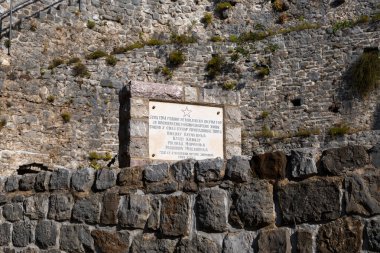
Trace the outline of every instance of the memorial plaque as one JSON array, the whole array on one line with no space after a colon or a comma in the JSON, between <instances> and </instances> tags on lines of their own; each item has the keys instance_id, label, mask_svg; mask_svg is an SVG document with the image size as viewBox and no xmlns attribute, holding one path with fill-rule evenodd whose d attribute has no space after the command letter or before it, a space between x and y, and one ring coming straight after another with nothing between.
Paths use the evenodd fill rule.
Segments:
<instances>
[{"instance_id":1,"label":"memorial plaque","mask_svg":"<svg viewBox=\"0 0 380 253\"><path fill-rule=\"evenodd\" d=\"M223 108L219 107L172 103L159 102L149 101L149 155L151 159L168 160L180 160L189 158L193 158L199 160L219 157L224 159L223 144Z\"/></svg>"}]
</instances>

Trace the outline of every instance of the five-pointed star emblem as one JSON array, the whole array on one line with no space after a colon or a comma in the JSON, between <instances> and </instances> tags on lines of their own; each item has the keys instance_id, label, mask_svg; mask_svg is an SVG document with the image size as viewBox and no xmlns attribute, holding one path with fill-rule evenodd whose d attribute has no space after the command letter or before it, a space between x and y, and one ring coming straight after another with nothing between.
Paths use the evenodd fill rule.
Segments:
<instances>
[{"instance_id":1,"label":"five-pointed star emblem","mask_svg":"<svg viewBox=\"0 0 380 253\"><path fill-rule=\"evenodd\" d=\"M186 108L182 110L184 114L183 118L184 117L187 117L185 116L190 117L190 114L192 111L188 109L187 105Z\"/></svg>"}]
</instances>

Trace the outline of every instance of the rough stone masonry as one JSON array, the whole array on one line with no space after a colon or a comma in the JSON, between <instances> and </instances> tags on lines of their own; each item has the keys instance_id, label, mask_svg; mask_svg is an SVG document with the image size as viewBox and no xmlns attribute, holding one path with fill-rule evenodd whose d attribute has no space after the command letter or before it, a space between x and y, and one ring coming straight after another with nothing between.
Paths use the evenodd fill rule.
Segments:
<instances>
[{"instance_id":1,"label":"rough stone masonry","mask_svg":"<svg viewBox=\"0 0 380 253\"><path fill-rule=\"evenodd\" d=\"M1 178L0 189L0 251L5 253L112 252L146 253L151 252L257 253L276 252L282 253L301 252L380 252L380 196L378 190L380 186L380 143L370 149L359 146L349 146L321 151L316 149L296 149L288 157L281 151L256 155L250 160L240 156L235 156L225 162L220 159L199 160L183 160L170 165L166 163L125 168L118 170L94 170L89 168L78 170L59 169L52 171L45 170L38 173L28 173Z\"/></svg>"}]
</instances>

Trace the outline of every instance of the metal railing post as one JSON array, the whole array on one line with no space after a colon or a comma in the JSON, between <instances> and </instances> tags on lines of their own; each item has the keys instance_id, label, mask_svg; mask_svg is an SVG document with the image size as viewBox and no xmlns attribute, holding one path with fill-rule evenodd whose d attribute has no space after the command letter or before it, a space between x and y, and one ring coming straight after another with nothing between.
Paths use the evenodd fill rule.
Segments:
<instances>
[{"instance_id":1,"label":"metal railing post","mask_svg":"<svg viewBox=\"0 0 380 253\"><path fill-rule=\"evenodd\" d=\"M10 23L9 27L8 42L9 42L8 47L8 55L10 55L11 42L12 30L12 21L13 9L12 0L10 0Z\"/></svg>"}]
</instances>

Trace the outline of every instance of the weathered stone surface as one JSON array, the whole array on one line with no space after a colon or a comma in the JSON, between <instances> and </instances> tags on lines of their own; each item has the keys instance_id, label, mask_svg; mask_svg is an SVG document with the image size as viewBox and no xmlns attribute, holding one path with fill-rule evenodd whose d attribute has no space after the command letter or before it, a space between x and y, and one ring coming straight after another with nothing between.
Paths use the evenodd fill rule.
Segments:
<instances>
[{"instance_id":1,"label":"weathered stone surface","mask_svg":"<svg viewBox=\"0 0 380 253\"><path fill-rule=\"evenodd\" d=\"M100 205L98 196L96 195L92 195L94 196L90 196L83 199L78 199L73 206L72 215L73 220L86 223L93 224L99 222L100 209Z\"/></svg>"},{"instance_id":2,"label":"weathered stone surface","mask_svg":"<svg viewBox=\"0 0 380 253\"><path fill-rule=\"evenodd\" d=\"M302 149L291 150L291 155L289 161L289 167L290 173L293 178L302 178L313 175L318 173L317 164L316 166L317 150L315 149L304 148Z\"/></svg>"},{"instance_id":3,"label":"weathered stone surface","mask_svg":"<svg viewBox=\"0 0 380 253\"><path fill-rule=\"evenodd\" d=\"M227 203L227 194L224 190L218 189L207 189L200 191L196 199L196 204L197 224L197 229L202 231L213 232L224 232L227 227L227 219L228 215L227 212L228 208Z\"/></svg>"},{"instance_id":4,"label":"weathered stone surface","mask_svg":"<svg viewBox=\"0 0 380 253\"><path fill-rule=\"evenodd\" d=\"M151 165L147 165L144 169L144 180L150 182L157 182L162 181L168 178L169 176L169 165L166 163L161 163L163 164Z\"/></svg>"},{"instance_id":5,"label":"weathered stone surface","mask_svg":"<svg viewBox=\"0 0 380 253\"><path fill-rule=\"evenodd\" d=\"M50 190L65 190L69 189L70 185L70 171L66 169L59 169L55 171L51 174L49 186Z\"/></svg>"},{"instance_id":6,"label":"weathered stone surface","mask_svg":"<svg viewBox=\"0 0 380 253\"><path fill-rule=\"evenodd\" d=\"M104 253L108 252L117 253L128 253L129 247L129 243L128 241L124 241L122 237L119 236L119 234L115 233L108 232L103 230L94 230L90 233L94 239L94 243L97 249L98 247L99 251L100 252L104 252Z\"/></svg>"},{"instance_id":7,"label":"weathered stone surface","mask_svg":"<svg viewBox=\"0 0 380 253\"><path fill-rule=\"evenodd\" d=\"M148 220L146 224L147 228L153 230L157 230L159 229L160 221L160 202L158 198L156 198L151 200L151 212L149 216Z\"/></svg>"},{"instance_id":8,"label":"weathered stone surface","mask_svg":"<svg viewBox=\"0 0 380 253\"><path fill-rule=\"evenodd\" d=\"M79 170L78 170L73 173L71 180L71 185L73 189L79 192L82 192L89 191L93 185L95 177L95 173L93 169L91 168L87 168Z\"/></svg>"},{"instance_id":9,"label":"weathered stone surface","mask_svg":"<svg viewBox=\"0 0 380 253\"><path fill-rule=\"evenodd\" d=\"M178 187L178 183L173 180L169 179L170 180L163 181L163 182L149 183L146 184L146 192L149 193L157 194L158 193L171 193L176 191Z\"/></svg>"},{"instance_id":10,"label":"weathered stone surface","mask_svg":"<svg viewBox=\"0 0 380 253\"><path fill-rule=\"evenodd\" d=\"M261 231L258 237L258 252L261 253L273 252L284 253L290 253L291 251L290 232L286 229L279 229L275 230L265 230Z\"/></svg>"},{"instance_id":11,"label":"weathered stone surface","mask_svg":"<svg viewBox=\"0 0 380 253\"><path fill-rule=\"evenodd\" d=\"M339 148L330 149L323 152L320 162L321 162L321 167L323 171L331 175L341 175L346 171L362 167L369 163L369 157L367 153L365 148L361 146L348 146Z\"/></svg>"},{"instance_id":12,"label":"weathered stone surface","mask_svg":"<svg viewBox=\"0 0 380 253\"><path fill-rule=\"evenodd\" d=\"M333 178L313 178L297 183L281 184L278 189L278 193L279 206L282 217L282 222L285 224L297 224L307 222L313 222L326 221L338 218L340 215L340 197L341 179Z\"/></svg>"},{"instance_id":13,"label":"weathered stone surface","mask_svg":"<svg viewBox=\"0 0 380 253\"><path fill-rule=\"evenodd\" d=\"M4 188L6 192L13 192L18 190L19 186L19 181L21 177L22 176L17 175L13 175L13 176L8 177L5 183L5 184Z\"/></svg>"},{"instance_id":14,"label":"weathered stone surface","mask_svg":"<svg viewBox=\"0 0 380 253\"><path fill-rule=\"evenodd\" d=\"M369 153L371 162L376 168L380 169L380 143L376 144L372 149L370 149Z\"/></svg>"},{"instance_id":15,"label":"weathered stone surface","mask_svg":"<svg viewBox=\"0 0 380 253\"><path fill-rule=\"evenodd\" d=\"M195 183L194 176L194 166L196 162L196 160L192 159L189 159L185 160L179 161L171 165L171 171L174 176L174 177L178 184L178 190L189 191L196 191L197 189L197 184Z\"/></svg>"},{"instance_id":16,"label":"weathered stone surface","mask_svg":"<svg viewBox=\"0 0 380 253\"><path fill-rule=\"evenodd\" d=\"M31 243L32 239L32 226L30 222L28 221L20 221L13 224L12 241L13 245L17 247L24 247Z\"/></svg>"},{"instance_id":17,"label":"weathered stone surface","mask_svg":"<svg viewBox=\"0 0 380 253\"><path fill-rule=\"evenodd\" d=\"M36 191L39 192L45 191L49 189L48 188L51 176L51 172L42 172L38 173L35 179L35 186L34 186Z\"/></svg>"},{"instance_id":18,"label":"weathered stone surface","mask_svg":"<svg viewBox=\"0 0 380 253\"><path fill-rule=\"evenodd\" d=\"M219 181L223 178L224 174L224 163L222 159L218 158L214 159L208 159L197 161L195 165L195 173L197 182L204 183L211 183Z\"/></svg>"},{"instance_id":19,"label":"weathered stone surface","mask_svg":"<svg viewBox=\"0 0 380 253\"><path fill-rule=\"evenodd\" d=\"M22 191L28 191L33 189L34 187L35 182L36 174L26 174L22 176L19 182L19 189Z\"/></svg>"},{"instance_id":20,"label":"weathered stone surface","mask_svg":"<svg viewBox=\"0 0 380 253\"><path fill-rule=\"evenodd\" d=\"M40 249L46 249L48 248L56 245L56 242L58 230L57 224L53 221L44 220L40 220L37 225L36 227L35 236L36 243Z\"/></svg>"},{"instance_id":21,"label":"weathered stone surface","mask_svg":"<svg viewBox=\"0 0 380 253\"><path fill-rule=\"evenodd\" d=\"M251 167L260 178L265 179L282 179L286 176L286 171L287 159L285 154L280 151L275 152L256 155L253 156L250 162Z\"/></svg>"},{"instance_id":22,"label":"weathered stone surface","mask_svg":"<svg viewBox=\"0 0 380 253\"><path fill-rule=\"evenodd\" d=\"M223 245L223 253L252 253L254 252L253 247L253 242L255 238L255 234L252 232L241 232L237 233L230 233L224 238Z\"/></svg>"},{"instance_id":23,"label":"weathered stone surface","mask_svg":"<svg viewBox=\"0 0 380 253\"><path fill-rule=\"evenodd\" d=\"M214 241L201 235L197 234L195 234L192 238L191 240L185 237L181 238L181 239L176 248L176 249L175 253L221 253L221 247Z\"/></svg>"},{"instance_id":24,"label":"weathered stone surface","mask_svg":"<svg viewBox=\"0 0 380 253\"><path fill-rule=\"evenodd\" d=\"M111 225L115 225L118 224L117 218L119 202L120 198L118 193L110 192L104 194L103 198L103 202L101 215L100 220L101 224Z\"/></svg>"},{"instance_id":25,"label":"weathered stone surface","mask_svg":"<svg viewBox=\"0 0 380 253\"><path fill-rule=\"evenodd\" d=\"M362 234L363 226L360 221L350 218L342 218L326 224L321 225L319 229L316 242L317 246L317 252L351 252L353 253L360 252L361 246L361 238Z\"/></svg>"},{"instance_id":26,"label":"weathered stone surface","mask_svg":"<svg viewBox=\"0 0 380 253\"><path fill-rule=\"evenodd\" d=\"M132 81L130 90L132 98L133 97L142 97L152 99L163 99L178 100L182 100L183 95L183 89L181 86L173 85L164 85L157 83L153 83L136 81Z\"/></svg>"},{"instance_id":27,"label":"weathered stone surface","mask_svg":"<svg viewBox=\"0 0 380 253\"><path fill-rule=\"evenodd\" d=\"M365 215L368 216L376 214L380 214L380 171L377 169L373 170L368 170L361 174L353 174L346 177L344 181L345 191L346 212L348 213Z\"/></svg>"},{"instance_id":28,"label":"weathered stone surface","mask_svg":"<svg viewBox=\"0 0 380 253\"><path fill-rule=\"evenodd\" d=\"M71 217L71 211L73 204L73 199L71 195L61 194L53 194L50 196L48 218L53 219L58 221L69 220Z\"/></svg>"},{"instance_id":29,"label":"weathered stone surface","mask_svg":"<svg viewBox=\"0 0 380 253\"><path fill-rule=\"evenodd\" d=\"M3 206L3 215L5 219L12 222L22 220L23 216L23 208L21 204L19 203L10 203Z\"/></svg>"},{"instance_id":30,"label":"weathered stone surface","mask_svg":"<svg viewBox=\"0 0 380 253\"><path fill-rule=\"evenodd\" d=\"M160 224L160 231L163 235L168 236L179 236L188 235L190 223L189 221L190 217L190 205L189 198L187 194L182 193L181 195L170 195L162 198L161 203L162 203L161 207Z\"/></svg>"},{"instance_id":31,"label":"weathered stone surface","mask_svg":"<svg viewBox=\"0 0 380 253\"><path fill-rule=\"evenodd\" d=\"M11 224L9 223L1 223L0 226L0 246L5 246L9 244L11 240Z\"/></svg>"},{"instance_id":32,"label":"weathered stone surface","mask_svg":"<svg viewBox=\"0 0 380 253\"><path fill-rule=\"evenodd\" d=\"M149 253L158 252L173 253L178 240L164 239L159 239L154 236L154 234L145 234L135 238L133 241L130 249L130 253Z\"/></svg>"},{"instance_id":33,"label":"weathered stone surface","mask_svg":"<svg viewBox=\"0 0 380 253\"><path fill-rule=\"evenodd\" d=\"M138 228L142 229L144 228L151 211L150 202L150 197L145 195L135 194L131 194L127 196L123 196L121 202L121 206L118 214L119 226L126 228Z\"/></svg>"},{"instance_id":34,"label":"weathered stone surface","mask_svg":"<svg viewBox=\"0 0 380 253\"><path fill-rule=\"evenodd\" d=\"M374 219L367 222L365 230L365 237L368 243L368 249L376 252L380 252L380 218L376 218L378 219Z\"/></svg>"},{"instance_id":35,"label":"weathered stone surface","mask_svg":"<svg viewBox=\"0 0 380 253\"><path fill-rule=\"evenodd\" d=\"M241 186L235 189L231 197L233 201L230 211L229 222L234 226L240 228L244 228L249 230L263 227L272 223L274 223L273 194L273 186L267 182L263 180L255 180L250 184Z\"/></svg>"},{"instance_id":36,"label":"weathered stone surface","mask_svg":"<svg viewBox=\"0 0 380 253\"><path fill-rule=\"evenodd\" d=\"M311 232L306 230L298 230L296 233L297 243L296 248L297 246L297 252L300 253L308 253L313 251L313 236Z\"/></svg>"},{"instance_id":37,"label":"weathered stone surface","mask_svg":"<svg viewBox=\"0 0 380 253\"><path fill-rule=\"evenodd\" d=\"M71 253L79 253L94 252L94 242L89 230L87 226L81 225L62 225L60 232L60 249L66 252Z\"/></svg>"},{"instance_id":38,"label":"weathered stone surface","mask_svg":"<svg viewBox=\"0 0 380 253\"><path fill-rule=\"evenodd\" d=\"M26 216L33 220L43 219L47 217L46 216L48 212L48 205L49 199L47 194L37 194L39 195L34 195L29 197L25 199L23 203Z\"/></svg>"},{"instance_id":39,"label":"weathered stone surface","mask_svg":"<svg viewBox=\"0 0 380 253\"><path fill-rule=\"evenodd\" d=\"M253 175L250 166L249 160L243 158L239 156L233 156L232 158L227 161L226 168L226 179L228 179L235 182L241 183L250 181Z\"/></svg>"},{"instance_id":40,"label":"weathered stone surface","mask_svg":"<svg viewBox=\"0 0 380 253\"><path fill-rule=\"evenodd\" d=\"M97 190L105 190L110 188L116 185L116 180L117 176L115 172L112 170L106 169L101 170L97 171L96 177L96 181L95 185Z\"/></svg>"},{"instance_id":41,"label":"weathered stone surface","mask_svg":"<svg viewBox=\"0 0 380 253\"><path fill-rule=\"evenodd\" d=\"M143 188L143 174L144 168L142 167L136 166L138 167L125 168L121 170L118 176L118 185L123 186L119 189L121 194L127 193L131 190L139 189Z\"/></svg>"}]
</instances>

